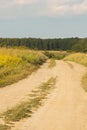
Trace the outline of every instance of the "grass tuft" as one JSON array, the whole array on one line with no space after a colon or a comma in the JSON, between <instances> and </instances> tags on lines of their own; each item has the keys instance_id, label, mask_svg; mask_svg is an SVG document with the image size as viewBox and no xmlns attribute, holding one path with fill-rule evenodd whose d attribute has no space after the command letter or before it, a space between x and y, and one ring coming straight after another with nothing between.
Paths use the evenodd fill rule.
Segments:
<instances>
[{"instance_id":1,"label":"grass tuft","mask_svg":"<svg viewBox=\"0 0 87 130\"><path fill-rule=\"evenodd\" d=\"M85 91L87 92L87 72L86 72L82 79L82 84Z\"/></svg>"},{"instance_id":2,"label":"grass tuft","mask_svg":"<svg viewBox=\"0 0 87 130\"><path fill-rule=\"evenodd\" d=\"M0 130L8 130L10 127L9 126L0 124Z\"/></svg>"},{"instance_id":3,"label":"grass tuft","mask_svg":"<svg viewBox=\"0 0 87 130\"><path fill-rule=\"evenodd\" d=\"M52 68L57 65L56 64L56 63L55 59L51 58L49 64L50 65L47 67Z\"/></svg>"},{"instance_id":4,"label":"grass tuft","mask_svg":"<svg viewBox=\"0 0 87 130\"><path fill-rule=\"evenodd\" d=\"M24 118L31 117L33 112L38 109L38 107L42 105L43 98L44 99L45 99L47 95L50 91L52 88L53 90L56 80L56 78L50 78L47 82L43 83L38 89L39 90L34 91L33 90L31 94L33 95L29 95L29 97L28 101L23 102L18 105L17 106L13 108L8 110L2 114L1 115L1 116L4 120L5 122L9 123L18 121Z\"/></svg>"}]
</instances>

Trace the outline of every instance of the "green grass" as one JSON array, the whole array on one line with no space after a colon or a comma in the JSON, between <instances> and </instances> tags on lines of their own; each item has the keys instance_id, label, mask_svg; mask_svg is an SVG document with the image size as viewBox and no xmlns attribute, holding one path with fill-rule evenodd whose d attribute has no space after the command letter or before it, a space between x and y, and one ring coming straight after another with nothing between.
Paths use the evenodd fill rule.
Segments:
<instances>
[{"instance_id":1,"label":"green grass","mask_svg":"<svg viewBox=\"0 0 87 130\"><path fill-rule=\"evenodd\" d=\"M76 53L72 54L64 58L64 60L68 61L72 61L83 65L87 67L87 54L85 53ZM82 79L82 85L85 91L87 92L87 72L86 72Z\"/></svg>"},{"instance_id":2,"label":"green grass","mask_svg":"<svg viewBox=\"0 0 87 130\"><path fill-rule=\"evenodd\" d=\"M50 65L47 67L52 68L57 65L56 64L56 63L55 59L51 58L49 64Z\"/></svg>"},{"instance_id":3,"label":"green grass","mask_svg":"<svg viewBox=\"0 0 87 130\"><path fill-rule=\"evenodd\" d=\"M4 87L5 86L13 83L16 82L21 79L27 77L27 75L31 74L34 71L42 64L46 61L47 57L41 52L40 51L36 51L24 49L14 49L0 48L0 87Z\"/></svg>"},{"instance_id":4,"label":"green grass","mask_svg":"<svg viewBox=\"0 0 87 130\"><path fill-rule=\"evenodd\" d=\"M11 122L9 121L13 122L18 121L23 118L30 117L32 113L30 106L30 103L28 102L24 102L19 105L9 110L4 113L4 118L7 123Z\"/></svg>"},{"instance_id":5,"label":"green grass","mask_svg":"<svg viewBox=\"0 0 87 130\"><path fill-rule=\"evenodd\" d=\"M52 58L57 60L61 60L62 59L68 55L69 55L69 53L65 51L44 51L44 53L48 58Z\"/></svg>"},{"instance_id":6,"label":"green grass","mask_svg":"<svg viewBox=\"0 0 87 130\"><path fill-rule=\"evenodd\" d=\"M56 80L56 78L50 78L48 81L42 84L41 85L37 90L32 91L31 95L29 95L29 99L26 101L21 103L15 107L11 109L8 110L2 114L1 115L1 116L6 123L9 123L18 121L24 118L31 117L34 111L38 109L38 107L42 105L43 101L42 103L43 99L45 99L47 95L50 91L52 88L53 90Z\"/></svg>"}]
</instances>

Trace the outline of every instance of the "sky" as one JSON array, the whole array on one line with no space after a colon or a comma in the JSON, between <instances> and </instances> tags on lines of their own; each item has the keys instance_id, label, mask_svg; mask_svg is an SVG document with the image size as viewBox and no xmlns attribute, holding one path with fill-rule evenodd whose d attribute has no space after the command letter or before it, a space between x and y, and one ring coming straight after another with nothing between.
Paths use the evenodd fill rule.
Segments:
<instances>
[{"instance_id":1,"label":"sky","mask_svg":"<svg viewBox=\"0 0 87 130\"><path fill-rule=\"evenodd\" d=\"M75 37L87 37L87 0L0 0L0 37L27 37L46 38L56 38Z\"/></svg>"}]
</instances>

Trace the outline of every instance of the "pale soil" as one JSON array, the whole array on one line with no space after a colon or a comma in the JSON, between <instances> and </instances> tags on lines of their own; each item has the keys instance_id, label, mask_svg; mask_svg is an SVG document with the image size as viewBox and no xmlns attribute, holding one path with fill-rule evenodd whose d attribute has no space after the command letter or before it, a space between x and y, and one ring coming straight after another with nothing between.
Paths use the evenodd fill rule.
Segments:
<instances>
[{"instance_id":1,"label":"pale soil","mask_svg":"<svg viewBox=\"0 0 87 130\"><path fill-rule=\"evenodd\" d=\"M35 86L31 88L35 89L33 88L38 85L40 84L36 82L41 82L46 80L50 77L58 76L57 77L56 87L48 96L48 98L45 102L44 100L44 105L39 108L32 116L31 118L24 119L17 123L15 123L15 127L10 130L87 130L87 95L85 91L83 89L81 85L81 79L86 70L86 68L82 66L72 62L67 63L63 61L56 61L56 66L53 68L49 70L48 68L47 70L47 64L44 65L42 69L41 69L35 74L33 78L36 78L36 80L34 79L31 81L29 78L29 83L31 83L30 87L33 86ZM18 89L16 88L20 93L17 98L20 98L20 94L22 98L23 97L21 92L20 91L18 86ZM26 86L25 83L28 84L28 81L24 80L22 84L24 83L24 86ZM16 102L20 101L17 99L16 99L15 103ZM27 94L28 93L24 92L23 95ZM1 102L0 104L2 104L5 102ZM8 86L7 90L10 89ZM12 98L11 100L14 102ZM31 75L30 79L32 77ZM7 101L6 105L8 103ZM39 72L39 75L36 74L38 74ZM9 105L11 102L10 100L10 102Z\"/></svg>"},{"instance_id":2,"label":"pale soil","mask_svg":"<svg viewBox=\"0 0 87 130\"><path fill-rule=\"evenodd\" d=\"M26 100L26 98L28 98L29 93L36 88L43 82L45 82L49 80L49 77L50 79L53 75L53 78L56 74L56 72L52 72L55 70L50 71L52 70L48 69L48 66L49 62L48 64L49 60L48 62L41 66L40 69L39 69L35 72L33 72L31 76L27 77L27 78L20 81L12 85L6 86L8 87L0 88L0 113L3 112L19 103L22 101Z\"/></svg>"}]
</instances>

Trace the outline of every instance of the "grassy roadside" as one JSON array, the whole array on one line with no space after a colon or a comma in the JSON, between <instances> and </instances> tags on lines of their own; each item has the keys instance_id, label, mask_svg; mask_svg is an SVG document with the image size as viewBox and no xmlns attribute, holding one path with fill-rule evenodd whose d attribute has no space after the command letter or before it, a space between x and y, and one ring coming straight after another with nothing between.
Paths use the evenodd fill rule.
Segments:
<instances>
[{"instance_id":1,"label":"grassy roadside","mask_svg":"<svg viewBox=\"0 0 87 130\"><path fill-rule=\"evenodd\" d=\"M1 113L1 118L3 118L3 119L6 123L7 124L13 123L14 122L19 121L24 118L31 117L34 112L35 111L39 108L38 107L42 105L43 101L43 99L45 99L48 93L51 93L49 92L53 89L56 82L56 78L51 78L46 82L41 84L37 90L32 91L30 95L29 94L29 98L28 101L23 102L18 105L17 106L13 108L8 110L2 114ZM3 127L7 126L8 128L8 125L7 125L3 126ZM0 127L2 127L1 125Z\"/></svg>"},{"instance_id":2,"label":"grassy roadside","mask_svg":"<svg viewBox=\"0 0 87 130\"><path fill-rule=\"evenodd\" d=\"M0 48L0 88L3 87L4 87L20 80L27 77L29 75L34 71L39 68L39 66L45 62L47 58L50 58L51 59L49 67L50 68L54 67L56 65L55 60L55 59L60 60L67 56L68 55L70 54L66 52L56 51L42 51L32 50L20 48L19 49L17 48Z\"/></svg>"},{"instance_id":3,"label":"grassy roadside","mask_svg":"<svg viewBox=\"0 0 87 130\"><path fill-rule=\"evenodd\" d=\"M21 79L26 77L26 76L30 74L34 71L42 64L46 61L47 57L41 52L40 51L36 51L25 49L14 49L0 48L0 87L4 87L5 86L13 83L16 82Z\"/></svg>"},{"instance_id":4,"label":"grassy roadside","mask_svg":"<svg viewBox=\"0 0 87 130\"><path fill-rule=\"evenodd\" d=\"M64 60L68 61L72 61L83 65L87 67L87 54L85 53L76 53L72 54L64 58ZM82 78L82 85L85 91L87 92L87 71L84 76Z\"/></svg>"}]
</instances>

